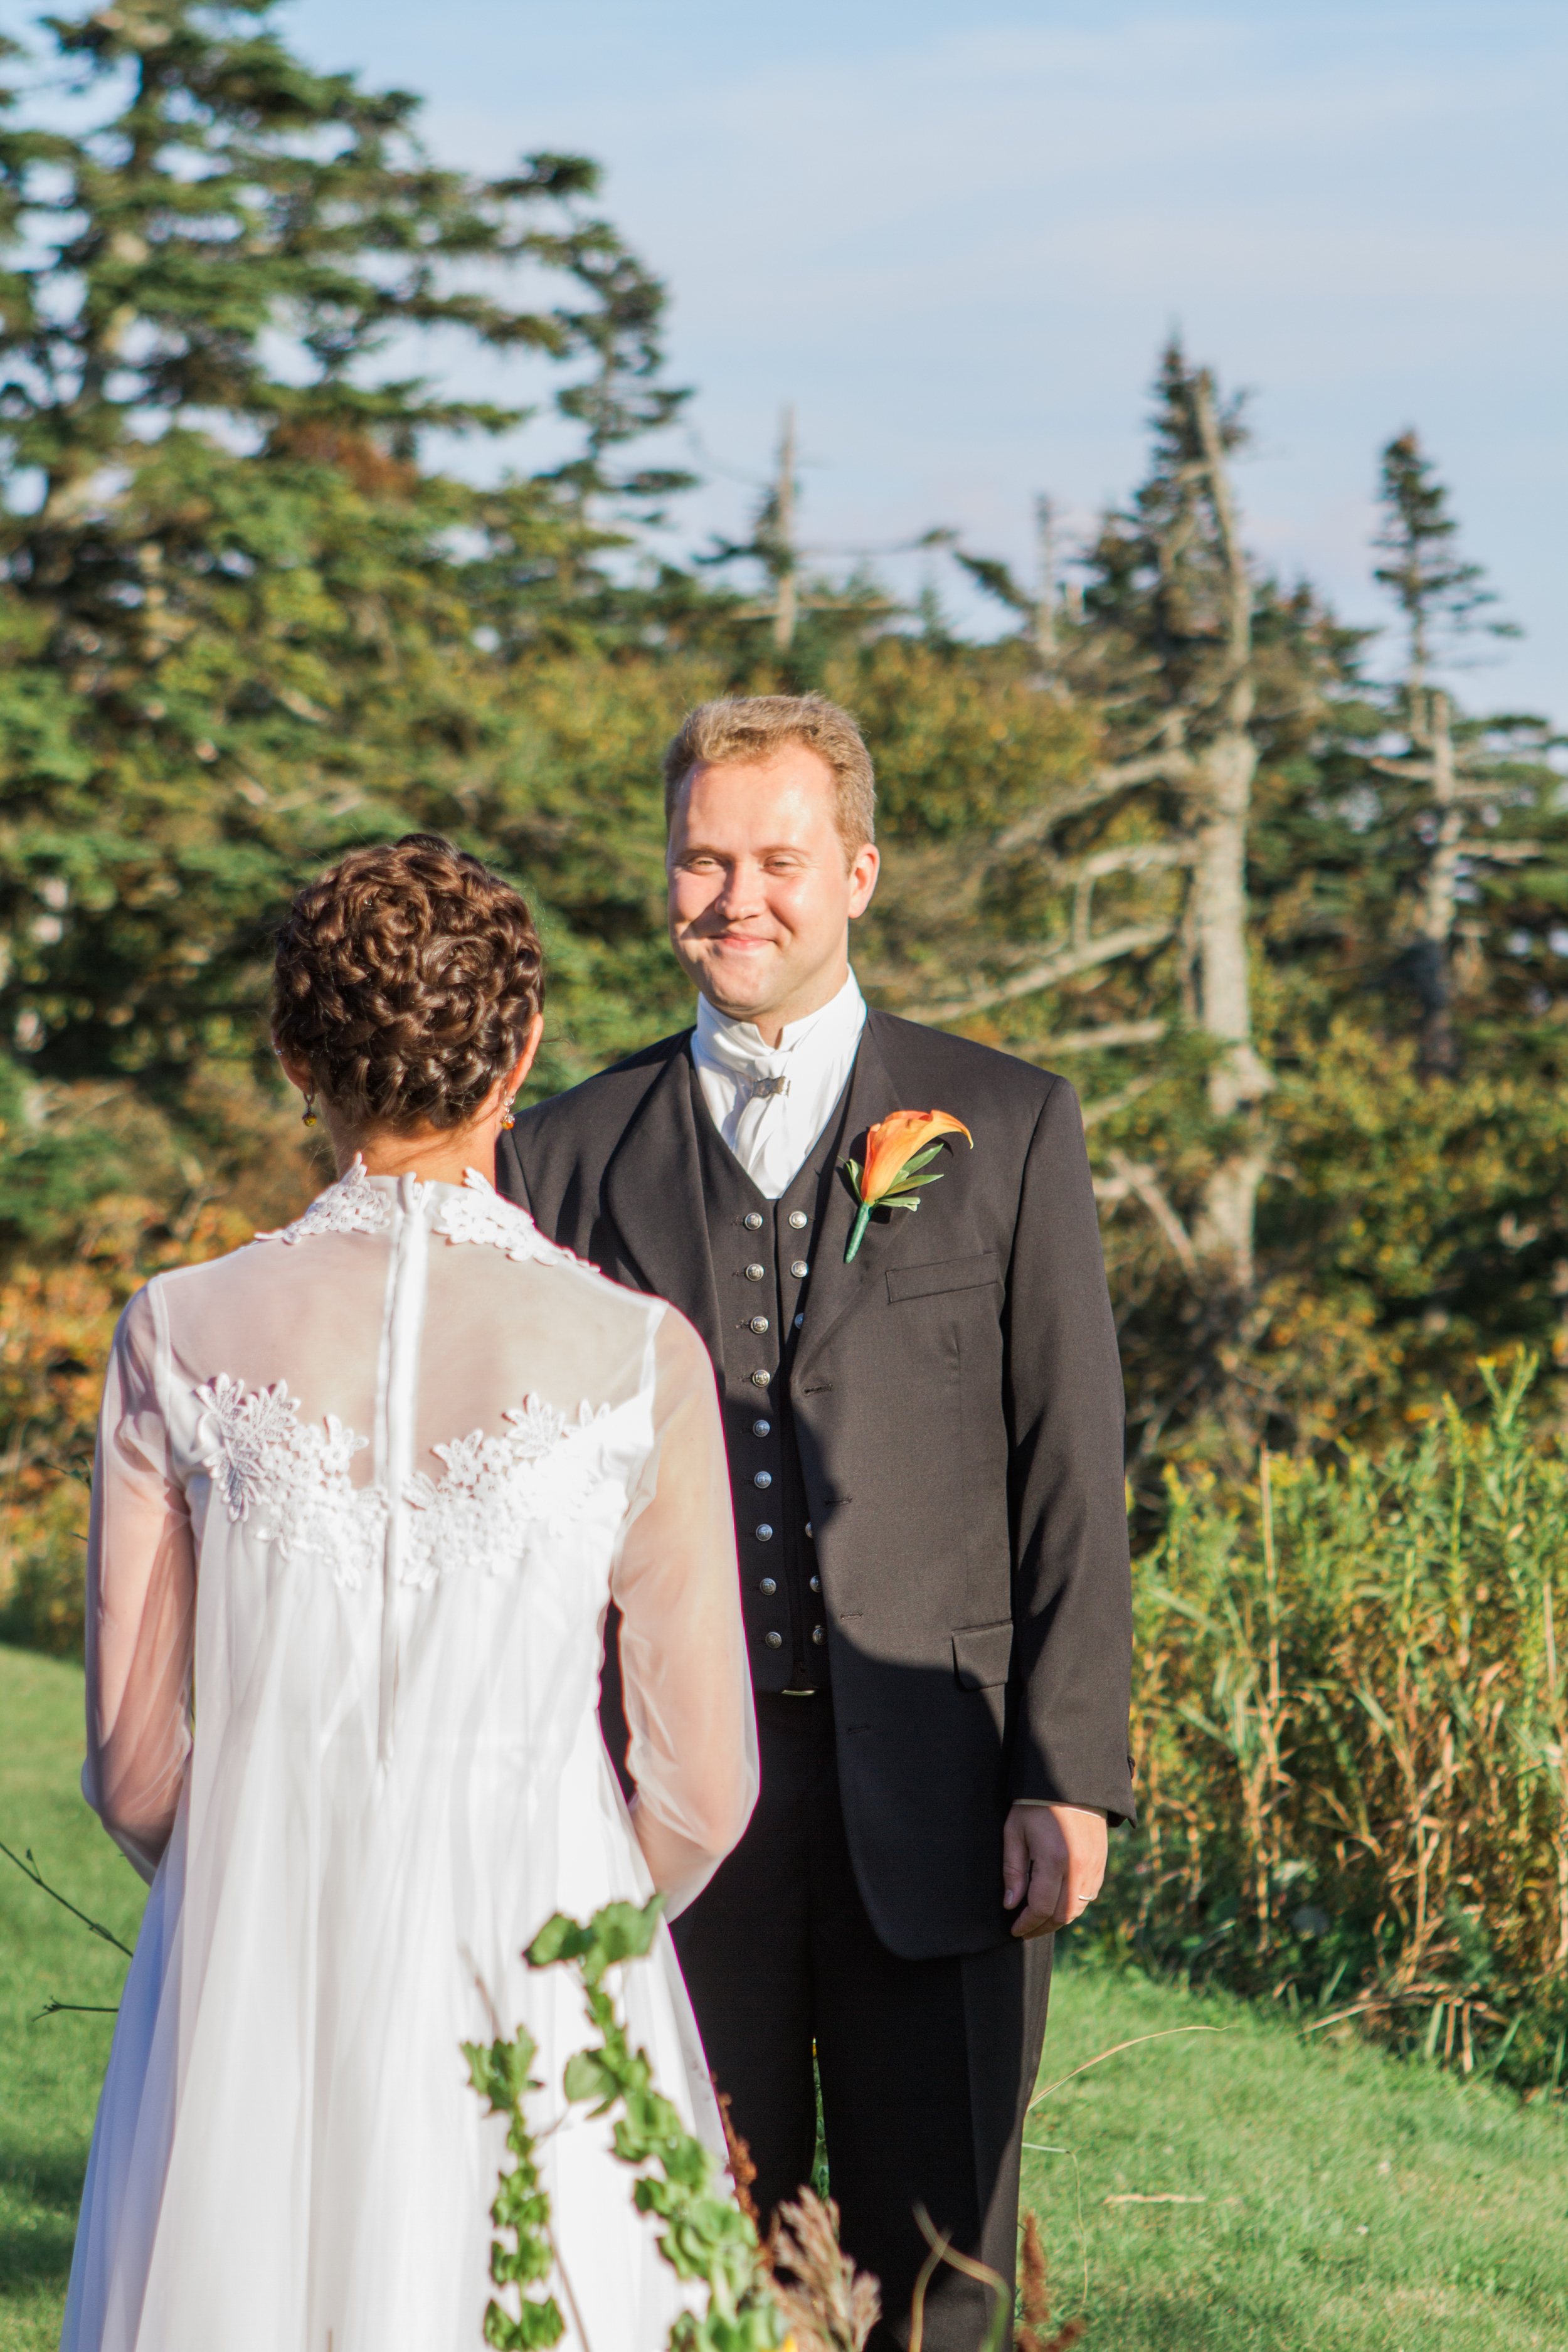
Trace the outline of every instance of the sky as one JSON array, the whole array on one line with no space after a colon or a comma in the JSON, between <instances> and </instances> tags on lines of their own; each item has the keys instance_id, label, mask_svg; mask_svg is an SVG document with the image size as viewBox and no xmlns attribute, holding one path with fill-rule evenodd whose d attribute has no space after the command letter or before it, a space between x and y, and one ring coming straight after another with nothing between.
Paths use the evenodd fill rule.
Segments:
<instances>
[{"instance_id":1,"label":"sky","mask_svg":"<svg viewBox=\"0 0 1568 2352\"><path fill-rule=\"evenodd\" d=\"M1028 571L1035 494L1050 492L1073 530L1133 488L1144 466L1152 371L1172 327L1227 388L1248 391L1257 441L1237 478L1250 547L1269 570L1310 577L1352 621L1387 619L1370 576L1378 449L1413 424L1448 480L1465 539L1526 634L1455 681L1470 706L1542 710L1568 726L1568 11L1556 0L1353 0L1066 5L1055 0L793 0L790 8L690 0L296 0L281 27L313 60L426 94L425 138L441 160L493 171L540 147L587 152L605 166L605 209L670 289L669 379L695 387L688 415L708 483L679 508L676 546L741 529L769 463L784 402L795 404L804 457L802 535L825 551L893 547L938 524ZM910 592L929 569L961 622L995 625L941 558L904 556L884 565ZM540 427L512 453L523 464L546 445Z\"/></svg>"}]
</instances>

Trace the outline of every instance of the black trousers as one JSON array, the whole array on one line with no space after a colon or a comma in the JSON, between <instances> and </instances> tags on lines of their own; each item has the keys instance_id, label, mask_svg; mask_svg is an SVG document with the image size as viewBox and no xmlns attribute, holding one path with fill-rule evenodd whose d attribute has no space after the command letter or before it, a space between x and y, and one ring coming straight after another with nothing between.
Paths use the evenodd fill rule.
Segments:
<instances>
[{"instance_id":1,"label":"black trousers","mask_svg":"<svg viewBox=\"0 0 1568 2352\"><path fill-rule=\"evenodd\" d=\"M846 2251L881 2281L884 2320L871 2342L879 2352L908 2345L911 2290L928 2249L913 2215L920 2203L959 2250L1014 2278L1021 2128L1039 2064L1050 1969L1050 1938L1006 1942L974 1955L912 1960L893 1955L878 1938L860 1898L847 1846L839 1792L830 1696L758 1696L762 1795L743 1841L673 1929L713 2075L758 2168L752 2193L763 2217L809 2179L816 2141L813 2049L819 2067L829 2173ZM925 2352L976 2352L994 2303L985 2289L943 2264L927 2290Z\"/></svg>"}]
</instances>

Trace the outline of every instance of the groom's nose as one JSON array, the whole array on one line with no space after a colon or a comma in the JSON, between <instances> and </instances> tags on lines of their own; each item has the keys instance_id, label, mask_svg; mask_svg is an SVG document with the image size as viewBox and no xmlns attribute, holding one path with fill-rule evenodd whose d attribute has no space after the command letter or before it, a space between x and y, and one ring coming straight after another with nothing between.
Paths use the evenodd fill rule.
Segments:
<instances>
[{"instance_id":1,"label":"groom's nose","mask_svg":"<svg viewBox=\"0 0 1568 2352\"><path fill-rule=\"evenodd\" d=\"M761 913L764 904L759 871L748 862L738 860L725 867L720 887L710 904L713 910L731 921Z\"/></svg>"}]
</instances>

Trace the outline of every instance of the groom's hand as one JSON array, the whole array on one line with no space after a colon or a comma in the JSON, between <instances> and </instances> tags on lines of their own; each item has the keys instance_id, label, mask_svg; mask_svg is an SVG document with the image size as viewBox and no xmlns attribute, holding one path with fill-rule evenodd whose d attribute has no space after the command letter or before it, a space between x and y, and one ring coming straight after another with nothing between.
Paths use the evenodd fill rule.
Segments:
<instances>
[{"instance_id":1,"label":"groom's hand","mask_svg":"<svg viewBox=\"0 0 1568 2352\"><path fill-rule=\"evenodd\" d=\"M1026 1938L1066 1927L1078 1917L1100 1891L1107 1862L1108 1829L1103 1812L1068 1804L1014 1804L1007 1816L1003 1832L1004 1906L1009 1910L1025 1904L1011 1930L1015 1937Z\"/></svg>"}]
</instances>

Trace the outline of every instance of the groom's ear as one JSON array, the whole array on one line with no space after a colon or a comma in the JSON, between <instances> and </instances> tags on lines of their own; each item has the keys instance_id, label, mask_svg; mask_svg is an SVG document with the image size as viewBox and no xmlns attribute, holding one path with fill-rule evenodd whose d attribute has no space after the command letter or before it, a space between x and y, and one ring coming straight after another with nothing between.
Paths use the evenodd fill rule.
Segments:
<instances>
[{"instance_id":1,"label":"groom's ear","mask_svg":"<svg viewBox=\"0 0 1568 2352\"><path fill-rule=\"evenodd\" d=\"M849 865L850 897L849 914L851 921L865 912L872 898L879 873L880 853L873 843L866 842L856 853Z\"/></svg>"}]
</instances>

